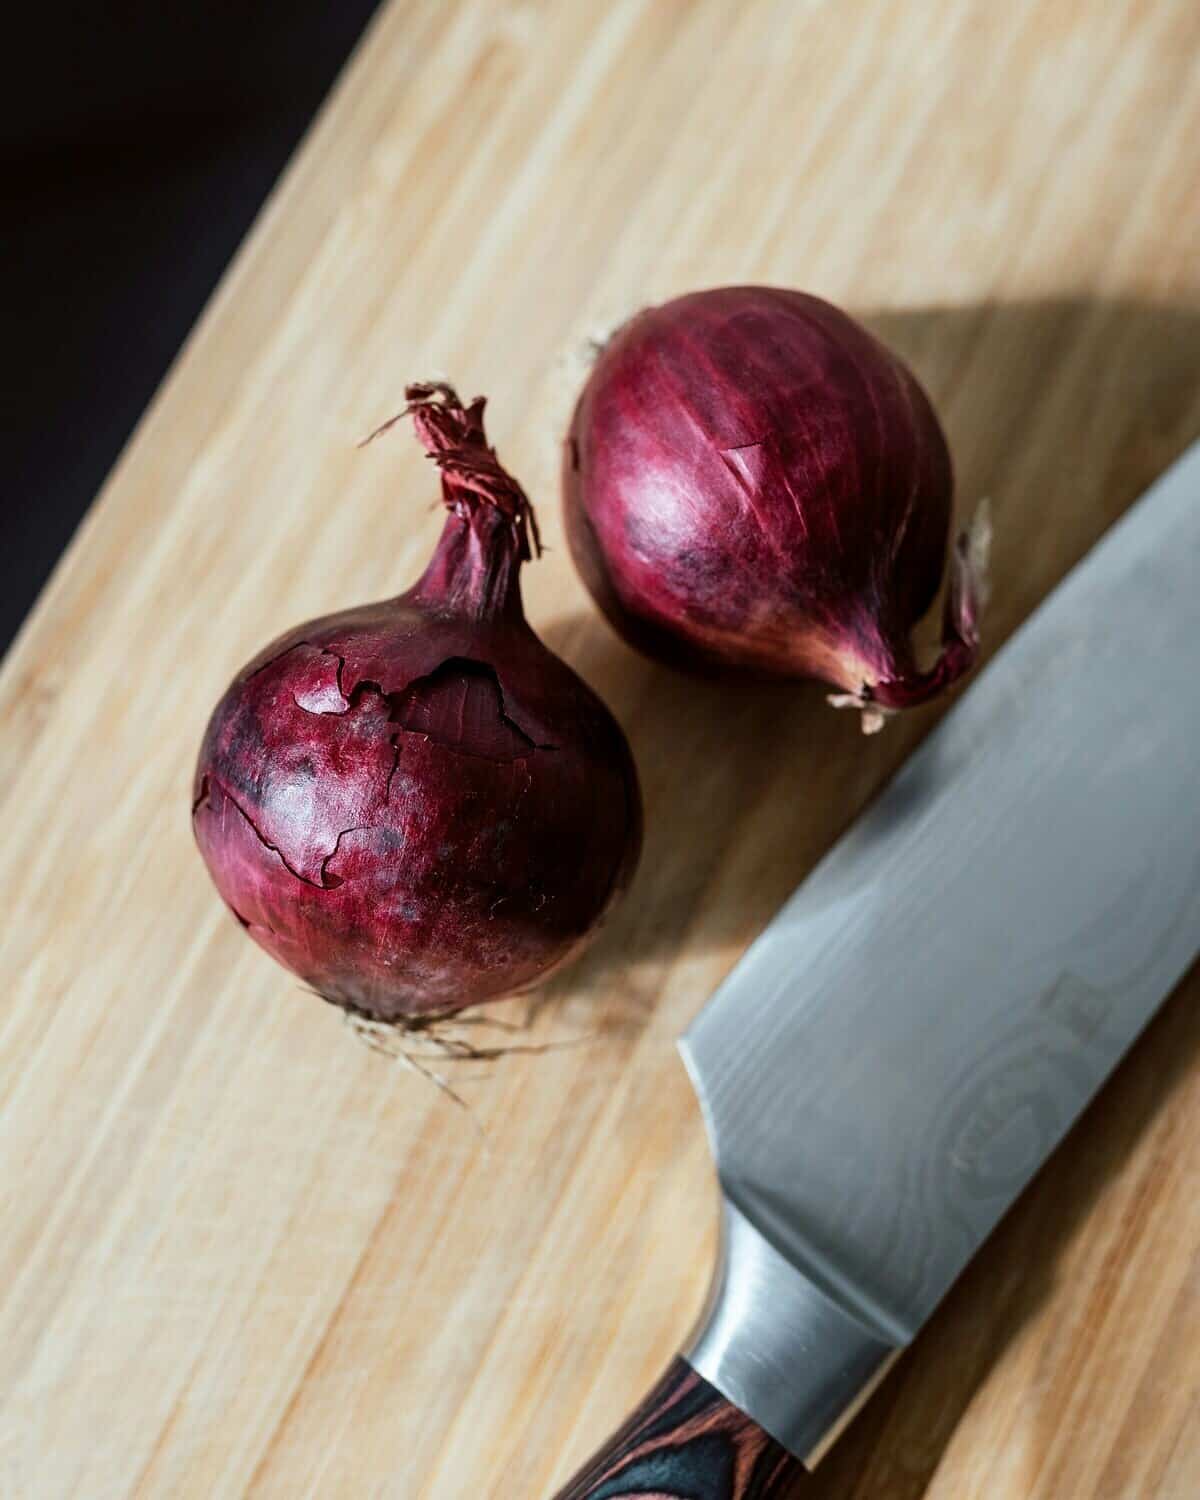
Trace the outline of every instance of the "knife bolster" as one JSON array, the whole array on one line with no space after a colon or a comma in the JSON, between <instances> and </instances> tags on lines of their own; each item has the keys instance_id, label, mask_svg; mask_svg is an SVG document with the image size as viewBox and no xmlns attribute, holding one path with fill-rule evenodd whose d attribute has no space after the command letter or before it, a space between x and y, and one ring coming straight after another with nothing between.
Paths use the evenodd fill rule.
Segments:
<instances>
[{"instance_id":1,"label":"knife bolster","mask_svg":"<svg viewBox=\"0 0 1200 1500\"><path fill-rule=\"evenodd\" d=\"M728 1198L724 1198L720 1260L704 1314L684 1354L691 1366L712 1386L809 1467L814 1467L884 1376L901 1350L877 1330L867 1327L781 1255Z\"/></svg>"}]
</instances>

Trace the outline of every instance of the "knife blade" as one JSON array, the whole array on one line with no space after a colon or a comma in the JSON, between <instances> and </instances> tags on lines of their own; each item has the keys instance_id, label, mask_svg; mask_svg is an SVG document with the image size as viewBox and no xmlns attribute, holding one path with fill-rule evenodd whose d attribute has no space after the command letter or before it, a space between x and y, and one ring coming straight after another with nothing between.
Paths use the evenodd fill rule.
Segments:
<instances>
[{"instance_id":1,"label":"knife blade","mask_svg":"<svg viewBox=\"0 0 1200 1500\"><path fill-rule=\"evenodd\" d=\"M1192 445L1019 629L861 819L803 883L748 950L679 1044L707 1123L724 1202L721 1261L699 1330L656 1390L561 1500L613 1495L770 1496L819 1459L1079 1115L1200 948L1200 443Z\"/></svg>"}]
</instances>

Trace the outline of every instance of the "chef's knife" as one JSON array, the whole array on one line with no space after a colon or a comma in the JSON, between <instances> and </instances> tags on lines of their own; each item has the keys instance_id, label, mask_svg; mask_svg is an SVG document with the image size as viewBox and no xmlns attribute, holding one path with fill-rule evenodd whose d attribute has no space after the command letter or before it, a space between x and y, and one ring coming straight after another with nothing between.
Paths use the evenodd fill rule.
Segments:
<instances>
[{"instance_id":1,"label":"chef's knife","mask_svg":"<svg viewBox=\"0 0 1200 1500\"><path fill-rule=\"evenodd\" d=\"M684 1037L680 1047L702 1104L723 1192L723 1251L706 1313L690 1345L625 1427L558 1500L609 1500L632 1496L727 1500L782 1496L836 1437L1096 1091L1200 949L1200 442L1134 507L1019 630L868 811L776 915Z\"/></svg>"}]
</instances>

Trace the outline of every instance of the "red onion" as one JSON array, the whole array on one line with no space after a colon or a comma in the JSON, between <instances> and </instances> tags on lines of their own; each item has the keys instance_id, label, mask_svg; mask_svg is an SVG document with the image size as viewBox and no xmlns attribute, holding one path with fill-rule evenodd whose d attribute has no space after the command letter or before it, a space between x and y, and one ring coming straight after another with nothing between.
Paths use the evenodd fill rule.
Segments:
<instances>
[{"instance_id":1,"label":"red onion","mask_svg":"<svg viewBox=\"0 0 1200 1500\"><path fill-rule=\"evenodd\" d=\"M949 450L929 400L907 367L845 313L811 295L762 287L732 287L691 294L636 315L602 350L575 410L564 457L565 516L571 552L592 594L621 634L649 653L682 665L747 668L764 675L819 678L839 690L830 701L864 708L864 729L878 728L884 713L925 702L966 672L977 658L983 545L964 535L954 549L940 655L929 669L919 669L909 635L941 583L952 508L953 480Z\"/></svg>"},{"instance_id":2,"label":"red onion","mask_svg":"<svg viewBox=\"0 0 1200 1500\"><path fill-rule=\"evenodd\" d=\"M482 397L464 409L450 386L410 386L406 413L441 474L443 499L450 513L431 561L417 585L398 597L313 620L281 636L239 674L212 714L198 760L193 818L196 837L217 889L251 937L326 999L363 1018L413 1026L528 987L580 950L632 875L640 847L641 811L635 768L624 735L599 698L531 631L522 610L518 573L537 537L532 507L485 441Z\"/></svg>"}]
</instances>

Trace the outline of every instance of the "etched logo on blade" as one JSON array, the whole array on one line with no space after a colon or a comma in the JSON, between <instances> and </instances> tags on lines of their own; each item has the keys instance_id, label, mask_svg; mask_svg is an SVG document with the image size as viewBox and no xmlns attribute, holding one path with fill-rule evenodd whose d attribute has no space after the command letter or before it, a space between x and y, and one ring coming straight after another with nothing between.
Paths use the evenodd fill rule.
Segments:
<instances>
[{"instance_id":1,"label":"etched logo on blade","mask_svg":"<svg viewBox=\"0 0 1200 1500\"><path fill-rule=\"evenodd\" d=\"M1113 1001L1109 994L1067 971L1062 974L1041 998L1039 1005L1042 1011L1061 1024L1082 1044L1086 1045L1096 1040L1110 1014Z\"/></svg>"},{"instance_id":2,"label":"etched logo on blade","mask_svg":"<svg viewBox=\"0 0 1200 1500\"><path fill-rule=\"evenodd\" d=\"M1103 1042L1103 1029L1111 1009L1112 997L1069 971L1062 972L1036 1002L1041 1016L1054 1024L1057 1038L1045 1023L1033 1023L1018 1036L999 1041L960 1089L947 1134L949 1158L962 1187L973 1197L986 1198L1015 1193L1038 1168L1097 1081L1098 1070L1084 1052L1063 1050L1062 1032L1085 1050Z\"/></svg>"},{"instance_id":3,"label":"etched logo on blade","mask_svg":"<svg viewBox=\"0 0 1200 1500\"><path fill-rule=\"evenodd\" d=\"M1062 1129L1063 1076L1055 1055L1039 1045L993 1067L963 1102L950 1133L949 1160L970 1195L990 1199L1001 1193L1014 1193L1038 1166Z\"/></svg>"}]
</instances>

